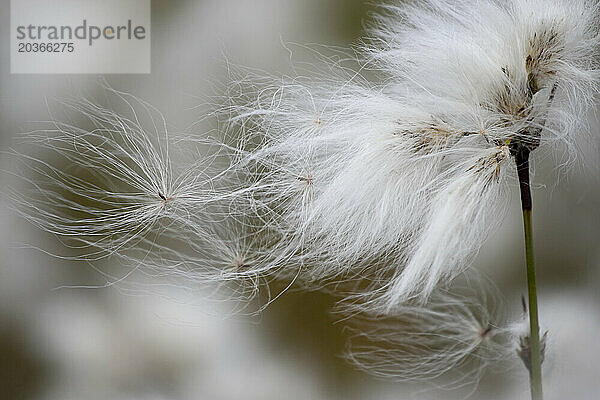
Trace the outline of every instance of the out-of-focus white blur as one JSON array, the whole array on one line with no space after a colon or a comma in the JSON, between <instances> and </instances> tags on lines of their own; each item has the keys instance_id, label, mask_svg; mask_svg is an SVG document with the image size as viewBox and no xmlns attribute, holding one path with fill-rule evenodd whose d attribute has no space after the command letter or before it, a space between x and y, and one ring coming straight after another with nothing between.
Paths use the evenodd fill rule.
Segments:
<instances>
[{"instance_id":1,"label":"out-of-focus white blur","mask_svg":"<svg viewBox=\"0 0 600 400\"><path fill-rule=\"evenodd\" d=\"M88 263L61 260L23 246L30 243L50 249L59 247L58 241L17 219L4 205L0 206L0 398L64 400L115 399L417 399L461 398L465 394L425 390L423 385L381 382L355 371L340 358L344 344L344 331L327 312L334 299L319 293L292 293L284 295L258 319L225 317L227 305L211 302L209 293L170 290L163 296L119 290L119 285L106 285L106 278ZM359 39L363 22L374 7L360 0L208 0L198 1L172 0L152 3L152 75L112 75L105 78L112 87L135 94L162 110L173 129L182 131L193 124L198 135L215 127L203 119L203 105L222 87L227 76L224 60L281 75L290 71L290 57L301 62L290 43L347 46ZM550 331L549 354L544 377L547 399L595 399L600 391L599 371L600 343L595 336L600 330L600 211L599 134L592 146L583 143L582 161L565 172L556 171L554 158L539 154L535 160L535 239L540 284L542 323ZM101 91L98 75L11 75L6 46L0 59L0 148L10 148L15 133L29 130L29 122L48 119L47 99L78 96L92 97ZM475 264L499 286L509 306L518 312L521 293L525 293L521 219L516 191L510 200L514 209L498 232L494 233ZM525 371L518 369L487 373L472 399L527 399L528 391ZM0 0L0 37L7 45L10 25L8 0ZM0 169L10 169L10 158L0 155ZM1 175L1 187L11 176Z\"/></svg>"}]
</instances>

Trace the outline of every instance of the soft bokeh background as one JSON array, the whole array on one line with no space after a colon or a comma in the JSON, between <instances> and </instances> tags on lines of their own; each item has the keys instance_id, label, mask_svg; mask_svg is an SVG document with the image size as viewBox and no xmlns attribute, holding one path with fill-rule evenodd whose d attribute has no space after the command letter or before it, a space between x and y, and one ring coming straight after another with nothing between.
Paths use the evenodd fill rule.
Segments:
<instances>
[{"instance_id":1,"label":"soft bokeh background","mask_svg":"<svg viewBox=\"0 0 600 400\"><path fill-rule=\"evenodd\" d=\"M328 312L334 300L325 294L292 292L283 296L256 319L225 317L224 305L203 300L208 294L171 291L167 296L122 291L117 284L106 286L106 279L87 263L63 261L22 246L26 243L41 243L51 250L59 245L55 238L40 232L9 213L5 204L0 204L0 399L80 400L97 399L451 399L464 397L465 392L445 393L414 385L378 381L354 370L341 359L346 333ZM109 85L145 99L162 111L174 130L184 130L203 118L201 104L218 91L227 77L223 60L281 75L290 71L290 43L346 46L359 40L372 5L359 0L210 0L196 1L172 0L152 3L152 75L106 75ZM595 399L600 391L600 245L600 185L598 135L593 146L585 145L579 162L567 171L557 171L553 157L540 155L535 159L535 236L540 285L542 324L551 331L550 357L546 364L546 392L549 399ZM100 91L99 76L71 75L10 75L9 53L9 0L0 0L0 146L3 151L10 147L15 133L29 130L29 122L48 119L46 99L84 95L91 98ZM501 229L493 234L474 265L500 287L508 307L518 311L521 293L525 293L521 218L516 190L510 199L512 209ZM528 387L523 369L487 373L472 399L527 399ZM211 128L209 120L193 126L198 135ZM0 165L3 170L10 169L11 159L2 152ZM11 177L2 173L1 188Z\"/></svg>"}]
</instances>

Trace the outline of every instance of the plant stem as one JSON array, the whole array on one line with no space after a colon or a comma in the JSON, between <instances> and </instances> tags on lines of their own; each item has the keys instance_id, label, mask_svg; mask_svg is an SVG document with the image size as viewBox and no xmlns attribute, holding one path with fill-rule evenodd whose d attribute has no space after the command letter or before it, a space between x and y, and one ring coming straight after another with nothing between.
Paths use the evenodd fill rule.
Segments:
<instances>
[{"instance_id":1,"label":"plant stem","mask_svg":"<svg viewBox=\"0 0 600 400\"><path fill-rule=\"evenodd\" d=\"M525 146L521 146L516 152L515 156L520 187L521 199L523 214L527 276L529 307L530 331L529 346L530 344L530 387L532 400L543 400L541 368L541 359L537 296L533 244L532 219L532 203L529 174L529 155L530 151Z\"/></svg>"}]
</instances>

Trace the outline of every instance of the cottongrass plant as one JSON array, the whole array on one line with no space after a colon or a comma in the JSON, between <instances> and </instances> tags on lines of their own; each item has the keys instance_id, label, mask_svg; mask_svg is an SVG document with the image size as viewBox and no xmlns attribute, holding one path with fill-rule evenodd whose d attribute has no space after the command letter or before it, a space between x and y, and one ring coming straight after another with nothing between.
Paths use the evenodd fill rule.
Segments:
<instances>
[{"instance_id":1,"label":"cottongrass plant","mask_svg":"<svg viewBox=\"0 0 600 400\"><path fill-rule=\"evenodd\" d=\"M557 155L557 165L569 162L577 156L577 144L590 132L586 116L596 101L599 85L598 1L592 0L504 0L468 1L425 0L412 2L392 1L383 5L362 48L359 69L344 68L342 60L327 59L319 76L273 78L246 72L232 81L225 103L216 114L227 119L216 139L200 138L202 150L191 164L177 169L172 161L177 141L170 137L163 119L150 118L149 131L143 127L130 96L112 90L131 110L129 118L89 102L68 104L88 118L94 127L88 130L55 121L52 129L29 134L28 139L66 161L66 168L35 156L24 156L34 175L28 178L37 191L36 197L15 195L21 211L31 222L84 248L81 257L119 256L161 275L190 278L197 283L235 285L235 295L248 299L260 294L265 282L273 280L332 291L346 307L351 328L395 348L382 362L380 350L351 345L349 358L362 368L381 376L410 377L437 377L472 355L493 353L500 348L491 343L504 330L474 316L471 306L484 307L475 300L445 294L444 287L468 269L487 236L502 222L516 163L524 210L531 329L521 341L520 353L529 352L532 399L541 399L540 347L531 230L531 198L529 186L529 154L540 146ZM157 114L146 103L138 102L144 114ZM362 76L367 69L376 78L369 80Z\"/></svg>"}]
</instances>

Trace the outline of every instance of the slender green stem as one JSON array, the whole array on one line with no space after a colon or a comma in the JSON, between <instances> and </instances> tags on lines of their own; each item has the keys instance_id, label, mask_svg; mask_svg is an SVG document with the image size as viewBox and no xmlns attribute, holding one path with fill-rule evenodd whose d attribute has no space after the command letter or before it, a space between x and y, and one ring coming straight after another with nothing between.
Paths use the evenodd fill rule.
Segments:
<instances>
[{"instance_id":1,"label":"slender green stem","mask_svg":"<svg viewBox=\"0 0 600 400\"><path fill-rule=\"evenodd\" d=\"M527 276L529 307L530 329L529 348L530 346L530 387L532 400L543 400L541 368L541 359L537 296L533 244L532 219L532 203L529 178L529 150L523 147L516 152L516 157L517 169L520 186L523 215L525 243Z\"/></svg>"}]
</instances>

